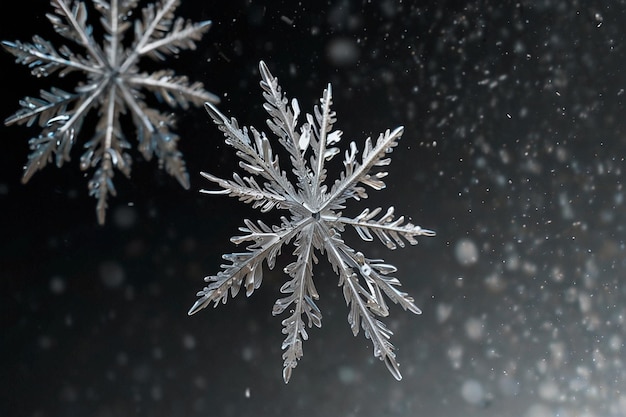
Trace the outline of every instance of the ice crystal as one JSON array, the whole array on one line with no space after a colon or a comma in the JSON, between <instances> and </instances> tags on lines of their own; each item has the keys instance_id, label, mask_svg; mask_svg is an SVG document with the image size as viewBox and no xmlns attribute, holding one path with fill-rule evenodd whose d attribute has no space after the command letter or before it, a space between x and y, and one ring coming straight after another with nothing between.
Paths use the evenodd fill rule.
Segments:
<instances>
[{"instance_id":1,"label":"ice crystal","mask_svg":"<svg viewBox=\"0 0 626 417\"><path fill-rule=\"evenodd\" d=\"M176 75L173 70L163 69L152 72L141 72L139 62L144 57L161 60L184 49L195 49L196 43L210 27L210 21L192 23L174 15L181 0L163 0L148 5L141 10L141 16L132 23L130 19L140 0L93 0L94 9L100 13L103 35L101 45L96 39L93 28L88 22L88 10L85 2L78 0L51 0L55 12L46 15L57 33L79 47L78 52L66 45L57 47L35 34L31 43L2 41L2 46L16 57L16 62L28 66L35 77L46 77L56 73L61 78L72 72L83 73L83 79L69 92L56 87L40 91L40 97L26 97L20 101L20 109L5 120L5 125L24 124L30 126L36 123L42 128L40 135L29 140L31 152L24 168L23 183L27 182L35 172L54 160L59 167L70 158L70 152L89 112L97 107L98 121L91 139L85 143L79 166L83 170L94 169L95 173L89 183L89 193L98 200L96 210L99 223L104 224L108 194L116 195L113 181L114 167L129 178L131 170L131 157L127 151L131 146L122 129L119 116L129 112L136 131L139 151L147 161L155 154L160 165L184 187L189 188L189 179L183 158L177 147L178 136L172 131L176 120L168 113L161 113L146 102L145 91L173 107L188 108L190 104L199 105L205 102L219 102L218 97L206 91L200 82L190 83L186 76ZM132 42L125 37L129 32L133 32Z\"/></svg>"},{"instance_id":2,"label":"ice crystal","mask_svg":"<svg viewBox=\"0 0 626 417\"><path fill-rule=\"evenodd\" d=\"M203 172L202 176L220 186L220 191L201 190L209 194L227 194L266 212L276 209L286 211L277 225L245 219L240 231L244 234L230 239L236 244L249 243L245 251L222 255L226 262L216 275L206 277L207 286L198 293L199 298L189 311L190 316L212 303L216 306L238 293L243 284L248 297L260 286L263 274L263 260L271 270L284 245L293 242L295 260L283 269L290 279L279 289L284 296L276 301L273 308L273 316L287 311L288 317L283 320L283 378L286 383L303 354L302 341L308 339L307 325L321 327L322 315L315 301L319 298L313 279L313 265L318 262L316 251L326 256L339 280L349 310L348 321L354 335L362 328L366 337L373 342L374 356L384 361L391 374L400 381L401 377L393 346L389 340L392 333L378 318L390 314L385 297L416 314L421 314L412 297L398 289L401 281L391 276L397 269L380 259L371 259L347 245L341 235L346 226L352 227L364 241L379 240L390 249L417 243L416 236L433 236L434 232L408 222L402 217L394 218L394 208L365 209L355 217L344 216L341 212L349 199L360 200L368 197L365 185L377 191L384 188L385 167L390 163L389 155L397 144L403 131L402 127L380 134L376 142L367 137L360 159L355 142L351 142L344 155L344 170L331 186L327 185L325 164L341 152L336 146L342 137L342 131L332 129L337 117L331 109L332 101L331 86L327 87L312 114L306 114L304 123L298 128L300 108L297 100L288 100L265 64L260 62L265 111L270 115L267 125L289 157L293 176L284 171L268 137L253 127L241 127L235 118L229 119L210 103L206 104L207 111L241 161L239 165L248 175L233 174L232 180L222 179Z\"/></svg>"}]
</instances>

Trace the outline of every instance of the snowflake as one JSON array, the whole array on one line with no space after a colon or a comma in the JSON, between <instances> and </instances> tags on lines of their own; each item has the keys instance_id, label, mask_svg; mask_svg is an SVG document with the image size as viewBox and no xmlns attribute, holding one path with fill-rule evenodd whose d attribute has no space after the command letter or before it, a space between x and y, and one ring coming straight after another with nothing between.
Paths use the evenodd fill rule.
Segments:
<instances>
[{"instance_id":1,"label":"snowflake","mask_svg":"<svg viewBox=\"0 0 626 417\"><path fill-rule=\"evenodd\" d=\"M21 108L5 120L5 125L24 124L30 126L37 122L42 129L40 135L29 141L31 152L25 166L22 182L27 183L34 173L54 159L58 167L70 159L70 152L86 118L91 109L97 108L99 118L92 138L84 144L85 150L80 159L81 170L93 168L95 172L88 185L90 194L98 200L96 210L99 223L104 224L108 196L117 194L112 180L115 167L129 178L131 169L131 157L126 150L132 146L126 139L120 124L120 115L130 113L136 129L139 150L147 161L156 155L160 165L184 187L189 189L189 180L184 161L177 147L178 136L170 130L176 125L173 117L149 107L142 90L153 94L158 101L163 101L172 107L188 108L190 104L199 105L207 101L217 103L219 98L206 91L200 82L190 84L187 77L177 75L170 69L159 70L151 73L141 72L138 64L143 56L161 60L184 49L195 49L195 44L210 27L211 21L192 23L173 15L181 0L163 0L145 7L133 25L129 19L139 0L93 0L94 8L100 13L103 33L102 46L98 44L87 19L87 7L82 0L51 0L54 12L47 15L56 33L82 47L82 53L76 52L65 45L57 48L36 34L32 43L2 41L2 46L16 57L16 62L28 66L35 77L44 77L57 73L61 78L72 72L83 73L85 79L78 82L72 93L53 86L49 91L42 90L38 98L26 97L20 101ZM125 37L131 27L134 34L131 43Z\"/></svg>"},{"instance_id":2,"label":"snowflake","mask_svg":"<svg viewBox=\"0 0 626 417\"><path fill-rule=\"evenodd\" d=\"M290 278L279 290L285 296L275 302L272 313L277 316L288 310L290 315L283 320L283 378L287 383L303 354L302 342L308 338L304 316L309 327L321 327L322 315L315 302L319 297L313 281L313 264L318 262L315 250L326 255L339 280L349 310L348 321L355 337L362 326L366 337L373 342L374 356L385 362L388 369L397 380L401 377L393 346L389 340L392 333L377 317L387 317L389 310L383 294L393 302L416 314L421 313L411 297L398 289L400 281L388 275L396 271L395 267L379 259L370 259L346 244L340 235L348 225L353 228L364 241L373 241L375 236L390 249L417 243L416 236L434 236L434 232L405 221L402 216L394 220L394 209L366 209L354 218L341 215L347 201L368 198L363 184L379 191L386 186L382 179L388 174L381 169L390 163L388 155L397 144L403 131L401 127L381 134L375 142L368 138L359 162L356 143L351 142L343 160L344 170L332 186L326 185L326 163L341 152L336 146L343 133L332 128L337 118L331 108L332 101L331 86L327 87L313 114L305 114L306 121L298 128L300 108L297 100L288 100L265 64L261 61L260 68L265 109L271 118L266 123L289 156L293 176L280 169L278 156L266 135L252 127L240 128L236 118L229 119L208 102L206 108L213 120L226 137L225 143L236 149L240 167L250 175L244 176L234 173L231 181L202 172L203 176L222 188L216 191L200 190L209 194L227 194L247 203L265 213L276 208L287 212L278 225L269 226L262 221L244 220L243 235L230 239L235 244L250 242L246 251L223 255L225 263L217 275L206 277L207 286L198 293L199 298L189 311L190 316L212 303L226 302L230 293L233 298L244 284L248 297L261 285L263 260L271 270L283 246L293 241L295 261L285 267L284 271Z\"/></svg>"}]
</instances>

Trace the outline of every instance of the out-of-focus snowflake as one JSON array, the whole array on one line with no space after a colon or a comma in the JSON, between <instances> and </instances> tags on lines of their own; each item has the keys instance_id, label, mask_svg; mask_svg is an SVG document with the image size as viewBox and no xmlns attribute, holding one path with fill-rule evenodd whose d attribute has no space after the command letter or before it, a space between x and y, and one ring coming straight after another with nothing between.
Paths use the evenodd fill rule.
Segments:
<instances>
[{"instance_id":1,"label":"out-of-focus snowflake","mask_svg":"<svg viewBox=\"0 0 626 417\"><path fill-rule=\"evenodd\" d=\"M388 155L397 144L403 131L402 127L380 134L376 141L366 138L360 162L356 143L351 142L343 160L344 170L332 185L327 185L325 164L341 152L336 146L343 133L332 128L337 119L331 108L332 101L331 86L327 87L313 113L305 116L306 121L298 128L300 108L297 100L288 100L265 64L261 61L260 68L265 109L270 117L266 123L289 156L292 176L281 169L279 159L267 136L253 127L241 129L236 119L226 117L211 104L207 104L207 110L241 160L238 165L250 175L244 177L234 172L232 181L201 173L204 177L220 186L222 190L202 192L213 194L226 194L238 198L263 212L279 209L287 211L278 224L271 226L261 221L244 220L243 235L231 238L234 243L250 242L247 251L223 255L226 262L217 275L206 277L207 286L198 293L199 298L189 311L191 315L211 304L226 303L229 293L234 297L244 284L248 297L261 285L263 260L272 270L284 244L293 242L295 260L283 269L290 278L279 290L286 296L277 300L273 309L273 316L289 310L289 316L282 321L285 339L282 345L284 365L283 378L287 383L302 354L302 341L308 338L304 317L310 326L321 327L322 315L315 302L319 297L313 281L313 264L319 262L314 250L326 255L339 280L349 311L348 320L355 337L362 326L366 337L373 341L374 356L385 362L390 372L399 380L401 376L390 339L392 332L376 317L387 317L389 311L384 295L407 310L419 314L419 309L412 298L398 289L400 281L390 276L397 268L379 259L371 259L347 245L340 236L347 226L354 228L363 241L371 241L376 237L390 249L417 243L416 236L433 236L434 232L405 221L404 217L394 218L394 209L365 209L355 218L344 216L341 211L350 199L360 200L368 197L364 184L378 191L386 187L383 178L388 174L382 169L390 163Z\"/></svg>"},{"instance_id":2,"label":"out-of-focus snowflake","mask_svg":"<svg viewBox=\"0 0 626 417\"><path fill-rule=\"evenodd\" d=\"M21 108L5 120L5 125L24 124L30 126L36 123L42 128L40 135L29 140L31 152L24 168L23 183L27 182L34 173L53 160L59 167L70 158L70 152L90 110L98 108L98 120L93 137L83 145L85 150L80 159L81 170L96 169L89 183L89 193L97 199L97 215L99 223L104 224L108 194L117 194L112 181L115 167L129 178L131 170L131 157L126 150L132 148L121 127L120 116L129 112L135 125L139 152L149 161L155 154L160 165L184 187L189 188L189 179L183 158L177 147L178 136L172 131L176 120L168 113L161 113L148 105L144 93L148 92L172 107L188 108L189 104L198 105L207 102L218 103L218 97L206 91L200 82L190 83L187 77L176 75L173 70L165 69L149 72L141 72L139 62L143 56L161 60L184 49L195 49L196 43L210 27L210 21L192 23L174 15L181 0L163 0L148 5L141 10L141 17L131 23L130 17L137 8L139 0L93 0L94 7L101 16L100 20L104 34L101 44L97 42L88 20L86 3L79 0L51 0L55 12L46 15L58 34L82 48L79 53L65 45L57 47L35 34L32 43L3 41L2 46L16 57L16 62L28 66L35 77L44 77L57 73L61 78L72 72L82 72L85 76L70 93L54 86L48 91L42 90L39 97L26 97L20 101ZM126 38L127 32L133 32L132 42Z\"/></svg>"}]
</instances>

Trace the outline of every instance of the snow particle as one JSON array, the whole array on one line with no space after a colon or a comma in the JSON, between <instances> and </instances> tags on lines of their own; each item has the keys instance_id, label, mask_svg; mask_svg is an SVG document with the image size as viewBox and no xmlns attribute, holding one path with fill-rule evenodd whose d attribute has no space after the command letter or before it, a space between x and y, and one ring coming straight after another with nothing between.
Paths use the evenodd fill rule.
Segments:
<instances>
[{"instance_id":1,"label":"snow particle","mask_svg":"<svg viewBox=\"0 0 626 417\"><path fill-rule=\"evenodd\" d=\"M538 392L540 397L545 400L556 401L560 395L559 388L554 381L543 381L539 386Z\"/></svg>"},{"instance_id":2,"label":"snow particle","mask_svg":"<svg viewBox=\"0 0 626 417\"><path fill-rule=\"evenodd\" d=\"M473 265L478 261L478 257L479 253L478 248L475 243L471 239L463 238L458 241L455 246L455 256L457 260L461 265L466 266Z\"/></svg>"},{"instance_id":3,"label":"snow particle","mask_svg":"<svg viewBox=\"0 0 626 417\"><path fill-rule=\"evenodd\" d=\"M116 208L113 214L113 221L116 226L121 229L128 229L134 226L137 220L137 216L136 209L131 206L121 206Z\"/></svg>"},{"instance_id":4,"label":"snow particle","mask_svg":"<svg viewBox=\"0 0 626 417\"><path fill-rule=\"evenodd\" d=\"M197 345L196 340L194 336L190 334L186 334L183 336L183 340L182 342L185 349L189 350L193 350L196 346Z\"/></svg>"},{"instance_id":5,"label":"snow particle","mask_svg":"<svg viewBox=\"0 0 626 417\"><path fill-rule=\"evenodd\" d=\"M462 384L461 391L461 395L464 400L471 404L476 405L480 405L484 403L485 393L483 387L481 383L473 379L469 379Z\"/></svg>"},{"instance_id":6,"label":"snow particle","mask_svg":"<svg viewBox=\"0 0 626 417\"><path fill-rule=\"evenodd\" d=\"M440 303L437 307L436 310L436 314L437 322L440 324L446 321L450 316L452 312L452 306L449 304L444 303Z\"/></svg>"},{"instance_id":7,"label":"snow particle","mask_svg":"<svg viewBox=\"0 0 626 417\"><path fill-rule=\"evenodd\" d=\"M336 38L327 45L327 57L332 65L340 67L354 65L358 61L360 54L359 48L354 40L345 38Z\"/></svg>"},{"instance_id":8,"label":"snow particle","mask_svg":"<svg viewBox=\"0 0 626 417\"><path fill-rule=\"evenodd\" d=\"M125 274L124 270L121 265L117 262L113 261L106 261L101 264L100 263L99 272L101 280L106 287L111 288L118 288L124 282L125 278Z\"/></svg>"},{"instance_id":9,"label":"snow particle","mask_svg":"<svg viewBox=\"0 0 626 417\"><path fill-rule=\"evenodd\" d=\"M474 341L477 341L483 338L484 334L484 324L482 320L478 318L469 318L465 323L465 331L468 338Z\"/></svg>"},{"instance_id":10,"label":"snow particle","mask_svg":"<svg viewBox=\"0 0 626 417\"><path fill-rule=\"evenodd\" d=\"M65 292L66 287L66 283L64 278L57 276L55 276L51 278L50 283L50 291L54 294L59 295Z\"/></svg>"},{"instance_id":11,"label":"snow particle","mask_svg":"<svg viewBox=\"0 0 626 417\"><path fill-rule=\"evenodd\" d=\"M339 379L343 384L348 385L355 383L358 378L357 376L357 372L351 367L345 366L341 366L338 370L338 375Z\"/></svg>"},{"instance_id":12,"label":"snow particle","mask_svg":"<svg viewBox=\"0 0 626 417\"><path fill-rule=\"evenodd\" d=\"M525 414L524 412L524 417L554 417L554 413L552 412L550 408L545 405L541 404L532 404L527 410Z\"/></svg>"}]
</instances>

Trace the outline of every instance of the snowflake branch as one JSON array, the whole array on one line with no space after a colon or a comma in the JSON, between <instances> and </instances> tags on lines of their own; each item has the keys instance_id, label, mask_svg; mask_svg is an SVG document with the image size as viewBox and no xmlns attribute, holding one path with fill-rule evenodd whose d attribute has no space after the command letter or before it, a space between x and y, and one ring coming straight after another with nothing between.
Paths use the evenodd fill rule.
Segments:
<instances>
[{"instance_id":1,"label":"snowflake branch","mask_svg":"<svg viewBox=\"0 0 626 417\"><path fill-rule=\"evenodd\" d=\"M144 73L126 78L127 83L134 86L143 87L153 92L158 97L162 98L166 103L172 107L179 106L184 109L189 108L189 101L195 105L201 105L206 102L217 103L221 102L219 97L205 90L201 82L197 82L190 84L187 76L176 76L174 72L170 70L162 70L150 74Z\"/></svg>"},{"instance_id":2,"label":"snowflake branch","mask_svg":"<svg viewBox=\"0 0 626 417\"><path fill-rule=\"evenodd\" d=\"M330 222L337 222L352 225L363 240L368 241L373 241L372 231L380 241L390 249L396 249L396 245L404 247L404 242L401 237L405 238L412 246L418 243L414 236L436 236L434 231L422 228L409 222L404 224L404 216L400 216L398 219L394 220L394 208L392 205L383 216L377 220L372 220L382 211L380 207L371 211L367 208L355 218L340 217L324 215L324 219Z\"/></svg>"},{"instance_id":3,"label":"snowflake branch","mask_svg":"<svg viewBox=\"0 0 626 417\"><path fill-rule=\"evenodd\" d=\"M43 168L52 160L53 155L55 155L56 164L59 168L66 161L70 159L70 152L74 139L74 131L70 130L61 135L57 135L57 128L45 128L40 136L33 138L29 140L29 147L32 151L29 155L23 170L22 181L23 184L27 183L34 174L34 173Z\"/></svg>"},{"instance_id":4,"label":"snowflake branch","mask_svg":"<svg viewBox=\"0 0 626 417\"><path fill-rule=\"evenodd\" d=\"M336 232L325 226L325 236L333 236L324 240L324 246L334 270L340 277L339 285L342 286L345 300L349 308L348 321L354 336L358 335L360 328L364 330L365 337L373 342L374 357L384 361L391 374L398 380L402 378L394 351L394 347L389 340L393 333L378 319L373 315L386 316L388 311L379 292L370 285L370 292L359 284L358 276L354 272L351 264L354 264L353 252L341 239Z\"/></svg>"},{"instance_id":5,"label":"snowflake branch","mask_svg":"<svg viewBox=\"0 0 626 417\"><path fill-rule=\"evenodd\" d=\"M90 35L92 29L86 25L87 11L85 3L81 1L76 1L72 2L73 6L71 11L68 4L69 0L52 0L52 3L56 10L57 16L50 14L46 14L53 26L56 32L63 36L76 42L85 48L89 53L97 62L97 67L101 68L106 66L106 60L100 47L94 43L93 39ZM64 23L61 18L65 18L69 25Z\"/></svg>"},{"instance_id":6,"label":"snowflake branch","mask_svg":"<svg viewBox=\"0 0 626 417\"><path fill-rule=\"evenodd\" d=\"M286 205L285 209L290 206L286 203L286 199L281 195L264 189L257 183L253 177L242 177L235 173L233 175L233 181L222 179L201 171L201 175L207 179L218 184L222 189L217 191L201 189L200 192L208 194L227 194L232 197L238 197L240 201L252 204L253 208L261 208L260 212L267 212L276 206Z\"/></svg>"},{"instance_id":7,"label":"snowflake branch","mask_svg":"<svg viewBox=\"0 0 626 417\"><path fill-rule=\"evenodd\" d=\"M80 96L78 107L66 113L69 114L62 114L49 118L46 122L46 127L40 136L29 141L30 148L33 152L29 155L27 164L25 165L22 180L23 183L27 183L34 173L46 166L51 159L54 153L56 156L56 163L57 167L62 166L63 162L70 160L70 151L74 142L75 134L79 129L86 114L94 103L96 98L102 91L101 85L87 96ZM33 123L37 115L33 113L27 124ZM57 110L66 110L65 106L53 106ZM13 119L9 118L5 123L14 123ZM13 116L19 118L20 116L20 111ZM38 115L48 114L44 111ZM20 123L20 119L14 121Z\"/></svg>"},{"instance_id":8,"label":"snowflake branch","mask_svg":"<svg viewBox=\"0 0 626 417\"><path fill-rule=\"evenodd\" d=\"M131 165L131 157L124 151L131 146L124 139L120 129L118 115L120 111L116 101L116 87L111 87L106 97L106 105L96 128L96 135L84 146L88 149L81 157L81 169L85 170L90 167L99 166L88 186L89 194L97 199L96 213L99 224L104 224L106 210L108 206L107 199L109 194L115 197L116 191L113 183L114 167L121 171L126 177L130 177Z\"/></svg>"},{"instance_id":9,"label":"snowflake branch","mask_svg":"<svg viewBox=\"0 0 626 417\"><path fill-rule=\"evenodd\" d=\"M174 10L180 5L180 0L165 0L160 2L158 10L155 11L155 4L150 4L143 9L143 22L137 21L135 27L136 42L133 44L132 51L120 66L120 71L125 72L136 63L139 56L147 55L160 60L166 58L162 52L176 54L182 49L195 49L195 40L199 40L205 32L209 30L212 22L206 21L194 24L190 22L185 23L183 18L174 19Z\"/></svg>"},{"instance_id":10,"label":"snowflake branch","mask_svg":"<svg viewBox=\"0 0 626 417\"><path fill-rule=\"evenodd\" d=\"M293 255L297 255L297 260L286 267L285 271L292 279L288 281L281 287L280 292L289 295L279 299L275 302L272 313L275 317L293 305L292 312L290 316L282 321L284 327L282 333L287 335L281 347L285 350L282 356L284 362L283 377L286 384L289 380L293 370L303 355L302 341L308 339L308 334L302 316L306 314L309 327L316 326L321 328L321 312L315 303L319 296L314 286L312 265L318 261L313 252L313 233L314 223L302 228L295 242L296 248Z\"/></svg>"},{"instance_id":11,"label":"snowflake branch","mask_svg":"<svg viewBox=\"0 0 626 417\"><path fill-rule=\"evenodd\" d=\"M302 134L296 131L300 109L297 99L291 100L291 109L288 105L289 101L278 84L278 79L272 75L265 63L261 60L259 67L262 80L260 84L263 91L262 95L266 102L263 106L265 110L272 118L265 121L267 125L279 139L279 143L289 152L294 172L301 190L306 193L310 194L310 170L306 164L304 157L311 135L311 123L305 123L301 129Z\"/></svg>"},{"instance_id":12,"label":"snowflake branch","mask_svg":"<svg viewBox=\"0 0 626 417\"><path fill-rule=\"evenodd\" d=\"M262 95L266 102L263 106L266 111L273 119L266 122L270 128L279 138L283 139L290 149L297 149L302 150L302 146L299 142L300 135L296 130L300 110L299 105L296 99L292 99L292 109L287 106L289 100L283 92L278 84L278 79L272 75L264 61L260 61L259 66L261 77L260 85L263 90Z\"/></svg>"},{"instance_id":13,"label":"snowflake branch","mask_svg":"<svg viewBox=\"0 0 626 417\"><path fill-rule=\"evenodd\" d=\"M97 8L106 13L101 20L106 31L108 32L109 36L105 38L105 42L108 42L108 56L108 63L113 68L117 68L118 64L119 50L121 43L121 38L123 33L130 25L128 22L120 24L120 20L125 21L128 15L128 12L124 7L124 1L122 4L122 10L119 10L119 1L105 2L98 0L94 3Z\"/></svg>"},{"instance_id":14,"label":"snowflake branch","mask_svg":"<svg viewBox=\"0 0 626 417\"><path fill-rule=\"evenodd\" d=\"M375 146L372 148L371 138L367 138L361 164L356 162L356 145L352 141L350 152L346 151L344 162L345 170L341 175L340 179L336 181L332 188L330 193L325 197L325 201L320 210L325 208L330 205L336 205L350 197L358 199L367 197L365 190L355 186L360 182L369 186L377 190L383 189L385 185L381 179L387 175L387 172L379 172L373 175L368 174L374 166L387 166L390 162L390 158L384 158L385 155L392 152L403 132L403 127L399 127L392 131L388 130L380 134Z\"/></svg>"},{"instance_id":15,"label":"snowflake branch","mask_svg":"<svg viewBox=\"0 0 626 417\"><path fill-rule=\"evenodd\" d=\"M103 74L100 67L77 55L66 48L61 49L65 56L63 56L53 47L51 43L38 36L33 36L33 44L19 41L12 42L6 41L0 42L4 49L16 57L16 63L28 66L31 70L31 74L37 77L43 77L48 76L60 70L60 76L62 77L73 71L82 71L88 73Z\"/></svg>"},{"instance_id":16,"label":"snowflake branch","mask_svg":"<svg viewBox=\"0 0 626 417\"><path fill-rule=\"evenodd\" d=\"M262 261L266 261L269 268L273 269L277 256L280 252L282 245L290 241L310 220L306 219L294 225L284 219L281 227L270 228L262 222L254 223L246 219L245 221L246 227L240 228L246 235L231 238L234 243L239 244L246 241L253 241L254 243L247 247L248 252L234 253L223 255L223 259L231 263L221 265L222 270L216 275L206 277L204 281L210 284L196 294L200 297L189 310L188 315L193 315L213 302L215 308L220 302L227 303L229 290L232 298L238 294L243 282L246 288L246 295L250 296L261 284L262 278Z\"/></svg>"},{"instance_id":17,"label":"snowflake branch","mask_svg":"<svg viewBox=\"0 0 626 417\"><path fill-rule=\"evenodd\" d=\"M238 156L244 160L240 162L240 166L253 175L259 175L267 179L271 183L273 188L278 188L279 193L289 197L292 201L296 202L301 200L284 173L280 168L277 156L274 156L269 142L267 138L256 130L252 130L254 142L249 137L246 129L240 129L235 119L230 120L218 110L215 106L210 103L205 103L205 107L214 122L227 138L225 143L233 147L238 151Z\"/></svg>"},{"instance_id":18,"label":"snowflake branch","mask_svg":"<svg viewBox=\"0 0 626 417\"><path fill-rule=\"evenodd\" d=\"M335 112L331 111L332 99L332 89L329 83L320 100L321 109L316 105L314 109L315 117L317 121L317 125L313 124L315 126L314 130L317 141L313 163L316 165L313 171L314 175L313 185L318 192L316 196L316 200L321 200L325 190L323 183L326 177L324 162L331 159L335 154L339 152L337 148L327 148L327 145L334 144L341 138L341 132L336 132L336 135L330 136L328 134L336 120Z\"/></svg>"},{"instance_id":19,"label":"snowflake branch","mask_svg":"<svg viewBox=\"0 0 626 417\"><path fill-rule=\"evenodd\" d=\"M20 101L21 108L14 114L5 119L4 123L8 126L14 124L24 124L30 126L36 122L42 127L53 125L50 120L64 114L69 104L80 98L81 95L67 92L58 88L53 87L50 91L40 90L40 98L26 97Z\"/></svg>"},{"instance_id":20,"label":"snowflake branch","mask_svg":"<svg viewBox=\"0 0 626 417\"><path fill-rule=\"evenodd\" d=\"M155 58L163 60L166 57L160 51L164 51L170 54L175 54L179 53L181 49L186 49L195 50L196 46L194 41L200 40L204 34L211 28L212 21L205 21L194 24L188 21L183 28L184 19L178 18L175 23L172 32L165 37L153 42L147 44L138 50L138 55L149 55Z\"/></svg>"},{"instance_id":21,"label":"snowflake branch","mask_svg":"<svg viewBox=\"0 0 626 417\"><path fill-rule=\"evenodd\" d=\"M153 154L158 157L160 168L164 166L167 173L172 176L186 189L190 187L188 174L185 163L182 157L182 153L178 150L177 143L179 136L168 129L174 122L168 117L155 110L149 108L142 102L138 102L134 95L126 85L120 83L119 86L126 105L130 108L137 127L137 134L139 141L139 149L146 160L150 160Z\"/></svg>"}]
</instances>

